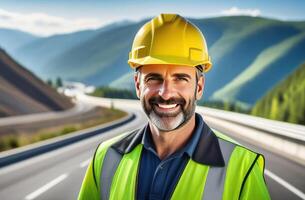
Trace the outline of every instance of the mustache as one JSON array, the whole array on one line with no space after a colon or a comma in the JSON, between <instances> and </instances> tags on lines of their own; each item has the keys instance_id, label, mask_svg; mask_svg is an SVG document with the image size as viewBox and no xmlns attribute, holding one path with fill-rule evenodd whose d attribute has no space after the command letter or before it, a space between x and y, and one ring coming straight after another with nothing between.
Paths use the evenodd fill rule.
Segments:
<instances>
[{"instance_id":1,"label":"mustache","mask_svg":"<svg viewBox=\"0 0 305 200\"><path fill-rule=\"evenodd\" d=\"M162 97L158 96L154 96L156 97L152 97L147 101L151 104L176 104L185 105L186 103L185 99L181 98L171 98L167 100L164 100Z\"/></svg>"}]
</instances>

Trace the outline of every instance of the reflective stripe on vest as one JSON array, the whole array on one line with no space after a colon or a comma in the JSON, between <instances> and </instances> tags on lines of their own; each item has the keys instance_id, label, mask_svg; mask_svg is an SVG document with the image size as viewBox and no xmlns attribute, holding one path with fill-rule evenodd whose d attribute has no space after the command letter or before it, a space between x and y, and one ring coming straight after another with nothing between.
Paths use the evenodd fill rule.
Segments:
<instances>
[{"instance_id":1,"label":"reflective stripe on vest","mask_svg":"<svg viewBox=\"0 0 305 200\"><path fill-rule=\"evenodd\" d=\"M111 185L109 198L106 198L110 200L124 199L128 200L135 199L136 193L137 175L139 164L141 152L143 147L142 145L138 145L134 150L129 153L128 153L121 157L118 167L116 169L115 173L111 182L110 182L110 178L106 180L109 181L106 185L112 184ZM108 163L104 162L106 164L102 166L108 165ZM101 180L102 183L105 180ZM105 194L101 194L102 197ZM115 158L118 159L118 157ZM103 167L102 170L104 170Z\"/></svg>"},{"instance_id":2,"label":"reflective stripe on vest","mask_svg":"<svg viewBox=\"0 0 305 200\"><path fill-rule=\"evenodd\" d=\"M172 194L171 199L181 199L181 197L189 199L197 199L216 200L221 199L225 200L238 199L240 194L240 190L247 173L259 155L235 144L219 138L218 140L225 162L225 167L212 167L198 163L189 158L189 160ZM107 151L103 159L102 169L100 179L100 196L102 200L111 199L109 200L122 199L127 199L125 200L135 199L136 195L138 169L143 145L139 144L129 153L122 155L110 147L105 151Z\"/></svg>"},{"instance_id":3,"label":"reflective stripe on vest","mask_svg":"<svg viewBox=\"0 0 305 200\"><path fill-rule=\"evenodd\" d=\"M112 148L108 148L106 155L105 155L103 163L107 163L102 166L102 170L100 178L100 183L103 183L100 194L101 199L109 199L109 192L111 188L111 183L117 168L121 160L122 156L122 155L113 149Z\"/></svg>"},{"instance_id":4,"label":"reflective stripe on vest","mask_svg":"<svg viewBox=\"0 0 305 200\"><path fill-rule=\"evenodd\" d=\"M223 157L225 162L225 166L223 167L210 167L208 175L204 189L203 199L209 200L212 199L221 199L223 193L224 185L226 174L227 167L232 153L236 145L232 143L219 139L219 143Z\"/></svg>"},{"instance_id":5,"label":"reflective stripe on vest","mask_svg":"<svg viewBox=\"0 0 305 200\"><path fill-rule=\"evenodd\" d=\"M182 195L189 199L196 199L217 200L222 198L224 184L226 172L226 167L229 160L232 152L236 145L232 143L219 139L219 144L226 164L225 167L212 167L205 165L199 164L195 162L190 159L175 189L171 199L180 199Z\"/></svg>"}]
</instances>

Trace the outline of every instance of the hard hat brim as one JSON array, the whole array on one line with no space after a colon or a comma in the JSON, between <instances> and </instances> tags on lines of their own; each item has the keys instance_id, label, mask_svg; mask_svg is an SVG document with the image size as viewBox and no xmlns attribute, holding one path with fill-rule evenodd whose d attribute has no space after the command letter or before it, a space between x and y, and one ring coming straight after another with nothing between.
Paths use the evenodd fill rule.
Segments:
<instances>
[{"instance_id":1,"label":"hard hat brim","mask_svg":"<svg viewBox=\"0 0 305 200\"><path fill-rule=\"evenodd\" d=\"M211 61L209 60L199 61L191 60L187 58L175 57L168 57L170 56L162 57L155 57L147 56L143 58L134 59L130 59L128 60L128 64L134 69L140 66L152 64L156 64L173 65L180 65L194 67L200 65L202 65L205 73L206 72L209 71L212 65Z\"/></svg>"}]
</instances>

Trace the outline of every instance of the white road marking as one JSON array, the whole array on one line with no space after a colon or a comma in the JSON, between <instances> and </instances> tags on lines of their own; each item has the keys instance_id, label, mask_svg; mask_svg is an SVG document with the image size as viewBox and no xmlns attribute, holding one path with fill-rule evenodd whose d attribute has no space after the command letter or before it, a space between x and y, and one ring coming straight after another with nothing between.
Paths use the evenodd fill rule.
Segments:
<instances>
[{"instance_id":1,"label":"white road marking","mask_svg":"<svg viewBox=\"0 0 305 200\"><path fill-rule=\"evenodd\" d=\"M90 158L87 160L83 161L80 165L81 168L87 167L89 164L91 160L91 158Z\"/></svg>"},{"instance_id":2,"label":"white road marking","mask_svg":"<svg viewBox=\"0 0 305 200\"><path fill-rule=\"evenodd\" d=\"M62 181L69 175L67 174L63 174L61 175L48 183L35 191L25 197L26 200L30 200L34 199L46 191Z\"/></svg>"},{"instance_id":3,"label":"white road marking","mask_svg":"<svg viewBox=\"0 0 305 200\"><path fill-rule=\"evenodd\" d=\"M277 175L266 169L265 172L265 174L275 181L277 182L284 187L302 199L305 200L305 194L301 191L290 184L281 178L277 176Z\"/></svg>"}]
</instances>

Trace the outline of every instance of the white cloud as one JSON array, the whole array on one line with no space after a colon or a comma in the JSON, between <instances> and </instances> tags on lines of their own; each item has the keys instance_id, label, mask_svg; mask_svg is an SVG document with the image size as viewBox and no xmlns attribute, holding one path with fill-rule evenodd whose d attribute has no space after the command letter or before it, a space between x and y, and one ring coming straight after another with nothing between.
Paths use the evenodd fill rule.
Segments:
<instances>
[{"instance_id":1,"label":"white cloud","mask_svg":"<svg viewBox=\"0 0 305 200\"><path fill-rule=\"evenodd\" d=\"M63 17L52 16L45 13L36 13L24 14L15 12L11 12L6 10L0 9L0 27L15 29L21 30L23 31L32 33L38 35L46 36L54 34L71 32L79 30L89 29L101 27L104 24L100 20L92 18L73 19L74 20L62 18Z\"/></svg>"},{"instance_id":2,"label":"white cloud","mask_svg":"<svg viewBox=\"0 0 305 200\"><path fill-rule=\"evenodd\" d=\"M232 7L232 8L225 10L224 10L220 13L223 15L231 16L229 15L247 15L255 17L261 15L261 11L258 9L241 9L237 7Z\"/></svg>"}]
</instances>

